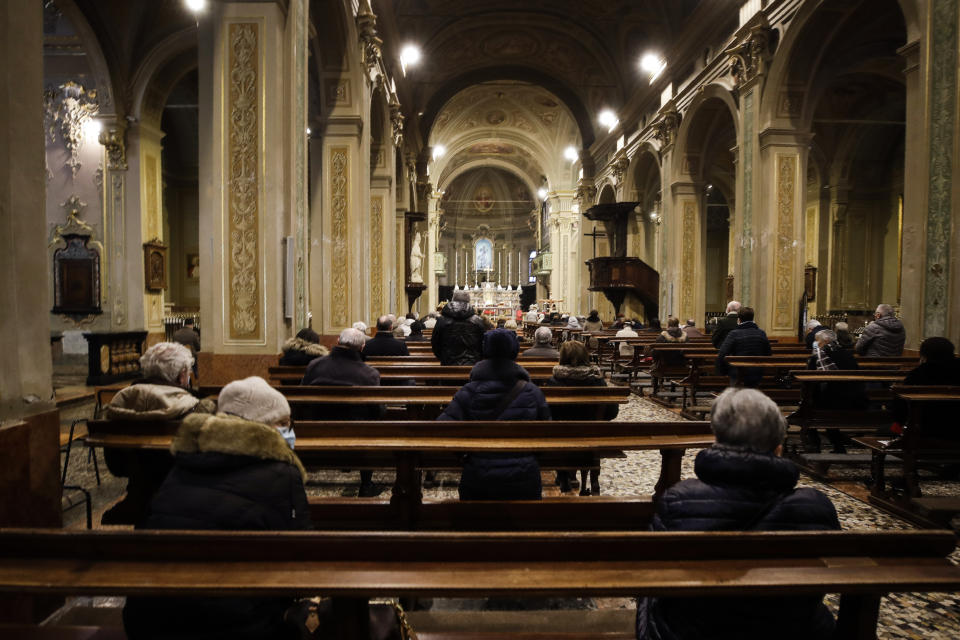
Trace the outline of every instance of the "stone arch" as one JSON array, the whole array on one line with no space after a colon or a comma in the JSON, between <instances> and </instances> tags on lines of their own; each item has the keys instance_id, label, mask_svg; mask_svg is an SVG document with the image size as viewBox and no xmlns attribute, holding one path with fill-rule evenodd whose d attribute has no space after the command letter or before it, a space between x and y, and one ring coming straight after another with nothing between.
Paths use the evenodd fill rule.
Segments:
<instances>
[{"instance_id":1,"label":"stone arch","mask_svg":"<svg viewBox=\"0 0 960 640\"><path fill-rule=\"evenodd\" d=\"M499 168L511 173L519 179L527 186L531 193L536 193L538 186L529 175L521 171L514 164L494 158L484 158L470 161L458 167L443 177L443 182L438 184L438 188L451 183L461 175L477 168L486 166Z\"/></svg>"},{"instance_id":2,"label":"stone arch","mask_svg":"<svg viewBox=\"0 0 960 640\"><path fill-rule=\"evenodd\" d=\"M716 83L712 83L703 88L685 111L678 133L674 148L672 173L676 176L690 176L688 160L691 132L692 127L696 124L700 124L703 108L719 103L726 107L733 122L736 142L740 140L738 108L733 96L727 87Z\"/></svg>"},{"instance_id":3,"label":"stone arch","mask_svg":"<svg viewBox=\"0 0 960 640\"><path fill-rule=\"evenodd\" d=\"M616 192L615 185L609 181L605 181L602 186L598 191L596 204L608 204L616 202Z\"/></svg>"},{"instance_id":4,"label":"stone arch","mask_svg":"<svg viewBox=\"0 0 960 640\"><path fill-rule=\"evenodd\" d=\"M132 90L131 116L159 127L159 117L170 91L188 72L197 67L198 63L196 43L196 29L190 28L175 33L164 39L147 54L133 75Z\"/></svg>"}]
</instances>

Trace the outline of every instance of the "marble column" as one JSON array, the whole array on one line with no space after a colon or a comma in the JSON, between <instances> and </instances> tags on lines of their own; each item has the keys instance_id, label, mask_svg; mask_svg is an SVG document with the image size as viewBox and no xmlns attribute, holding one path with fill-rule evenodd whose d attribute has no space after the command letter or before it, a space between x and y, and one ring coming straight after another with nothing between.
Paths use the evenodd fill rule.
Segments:
<instances>
[{"instance_id":1,"label":"marble column","mask_svg":"<svg viewBox=\"0 0 960 640\"><path fill-rule=\"evenodd\" d=\"M581 313L580 242L580 214L572 212L572 206L577 196L575 191L552 191L548 197L550 212L550 246L553 254L550 291L552 299L561 300L560 309L572 313Z\"/></svg>"},{"instance_id":2,"label":"marble column","mask_svg":"<svg viewBox=\"0 0 960 640\"><path fill-rule=\"evenodd\" d=\"M755 309L757 323L770 335L791 336L797 333L799 299L803 290L804 264L804 239L807 153L811 135L796 132L768 130L760 133L760 163L759 170L764 188L760 190L756 220L760 232L757 245L757 269L753 284L757 303Z\"/></svg>"},{"instance_id":3,"label":"marble column","mask_svg":"<svg viewBox=\"0 0 960 640\"><path fill-rule=\"evenodd\" d=\"M702 191L697 183L686 181L679 181L672 184L670 190L672 203L667 234L668 253L672 256L667 274L672 293L672 304L659 312L662 322L669 314L681 318L702 318L704 306L703 246L703 234ZM662 279L661 286L665 286Z\"/></svg>"},{"instance_id":4,"label":"marble column","mask_svg":"<svg viewBox=\"0 0 960 640\"><path fill-rule=\"evenodd\" d=\"M200 22L199 46L200 200L200 256L201 270L200 291L203 339L200 361L202 378L206 363L210 382L233 378L238 368L249 374L266 370L290 330L284 320L284 237L296 233L290 207L297 209L296 149L300 149L290 123L301 121L297 112L305 103L288 104L285 89L294 83L292 65L285 64L288 40L297 29L287 29L287 19L306 20L306 15L275 3L222 2L213 4Z\"/></svg>"}]
</instances>

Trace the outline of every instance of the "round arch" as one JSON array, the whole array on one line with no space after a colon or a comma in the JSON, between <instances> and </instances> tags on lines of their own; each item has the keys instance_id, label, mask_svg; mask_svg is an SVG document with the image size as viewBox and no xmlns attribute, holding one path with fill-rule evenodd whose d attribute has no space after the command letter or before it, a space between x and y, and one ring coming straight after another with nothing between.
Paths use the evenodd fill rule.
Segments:
<instances>
[{"instance_id":1,"label":"round arch","mask_svg":"<svg viewBox=\"0 0 960 640\"><path fill-rule=\"evenodd\" d=\"M678 131L677 140L674 148L678 151L673 154L673 171L675 176L685 175L684 168L684 160L688 153L690 131L700 118L698 118L703 107L713 101L718 101L726 106L734 126L736 143L740 144L740 134L739 111L730 89L718 83L711 83L698 93L685 112Z\"/></svg>"},{"instance_id":2,"label":"round arch","mask_svg":"<svg viewBox=\"0 0 960 640\"><path fill-rule=\"evenodd\" d=\"M639 189L638 172L643 163L648 161L653 163L659 175L662 173L659 151L650 141L645 141L638 147L637 151L630 160L630 163L624 175L624 194L633 193Z\"/></svg>"},{"instance_id":3,"label":"round arch","mask_svg":"<svg viewBox=\"0 0 960 640\"><path fill-rule=\"evenodd\" d=\"M469 161L453 170L448 176L443 176L443 183L438 183L437 188L451 183L461 175L475 169L486 167L493 167L501 169L510 173L523 182L528 188L531 194L536 194L538 187L530 177L519 169L516 165L496 158L477 158L477 159Z\"/></svg>"},{"instance_id":4,"label":"round arch","mask_svg":"<svg viewBox=\"0 0 960 640\"><path fill-rule=\"evenodd\" d=\"M131 116L141 121L146 118L156 118L155 124L159 125L159 115L170 91L187 73L198 66L198 57L195 28L188 28L170 35L151 49L135 72L133 78Z\"/></svg>"}]
</instances>

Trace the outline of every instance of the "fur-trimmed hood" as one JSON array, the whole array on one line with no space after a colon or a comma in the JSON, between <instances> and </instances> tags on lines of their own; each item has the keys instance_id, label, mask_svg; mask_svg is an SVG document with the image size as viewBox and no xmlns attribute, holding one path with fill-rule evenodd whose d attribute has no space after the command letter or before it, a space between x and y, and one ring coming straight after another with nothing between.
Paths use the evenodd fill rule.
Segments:
<instances>
[{"instance_id":1,"label":"fur-trimmed hood","mask_svg":"<svg viewBox=\"0 0 960 640\"><path fill-rule=\"evenodd\" d=\"M307 341L296 337L288 339L283 345L281 350L285 353L291 351L299 351L315 358L325 356L329 354L329 349L323 345Z\"/></svg>"},{"instance_id":2,"label":"fur-trimmed hood","mask_svg":"<svg viewBox=\"0 0 960 640\"><path fill-rule=\"evenodd\" d=\"M215 453L254 457L266 460L273 460L287 463L297 468L306 483L306 472L298 457L289 447L277 429L260 423L253 422L237 417L221 413L214 415L192 415L185 418L171 444L171 453L175 456L179 454Z\"/></svg>"},{"instance_id":3,"label":"fur-trimmed hood","mask_svg":"<svg viewBox=\"0 0 960 640\"><path fill-rule=\"evenodd\" d=\"M684 342L687 340L687 336L680 327L672 327L662 331L660 335L668 342Z\"/></svg>"},{"instance_id":4,"label":"fur-trimmed hood","mask_svg":"<svg viewBox=\"0 0 960 640\"><path fill-rule=\"evenodd\" d=\"M602 375L598 366L592 364L575 366L558 364L553 367L553 377L558 380L575 380L602 379Z\"/></svg>"},{"instance_id":5,"label":"fur-trimmed hood","mask_svg":"<svg viewBox=\"0 0 960 640\"><path fill-rule=\"evenodd\" d=\"M112 420L173 420L195 411L208 411L213 409L204 404L188 390L174 385L142 383L129 386L119 391L105 409L105 416Z\"/></svg>"}]
</instances>

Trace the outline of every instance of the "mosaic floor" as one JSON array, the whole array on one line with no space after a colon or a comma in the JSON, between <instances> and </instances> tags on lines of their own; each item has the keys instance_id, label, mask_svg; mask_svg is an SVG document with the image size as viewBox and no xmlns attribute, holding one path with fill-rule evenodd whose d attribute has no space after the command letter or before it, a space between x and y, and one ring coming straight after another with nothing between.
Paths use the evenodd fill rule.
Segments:
<instances>
[{"instance_id":1,"label":"mosaic floor","mask_svg":"<svg viewBox=\"0 0 960 640\"><path fill-rule=\"evenodd\" d=\"M960 637L960 594L908 594L890 594L882 600L878 638L885 639L955 640ZM838 468L835 473L838 482L824 484L802 474L800 484L821 490L834 502L845 529L905 529L913 526L872 506L855 496L863 497L866 493L861 483L866 478L863 470ZM625 458L604 460L601 475L603 492L607 495L639 495L651 493L659 471L659 454L655 452L628 452ZM634 604L630 599L611 598L607 599L568 599L531 602L459 600L433 601L433 610L442 611L541 609L600 610L633 608ZM99 453L102 483L98 488L85 451L81 446L71 460L67 484L77 484L92 490L96 523L99 513L123 491L124 481L111 477ZM318 472L310 474L308 491L310 495L347 496L358 494L359 481L358 473ZM621 408L619 420L678 420L677 414L649 400L633 395L629 403ZM424 490L428 498L456 498L457 473L437 473L438 486ZM960 482L932 481L923 485L932 494L960 494ZM383 490L380 496L389 498L393 475L390 471L374 473L374 482ZM65 511L65 526L84 527L83 506ZM688 451L683 460L683 478L693 477L693 461L697 451ZM110 607L118 606L119 599L98 599L94 604ZM828 596L827 603L836 610L837 598ZM545 490L555 493L556 487L547 483L545 474ZM960 563L960 550L952 555L953 562ZM76 492L67 492L67 497L77 499Z\"/></svg>"}]
</instances>

